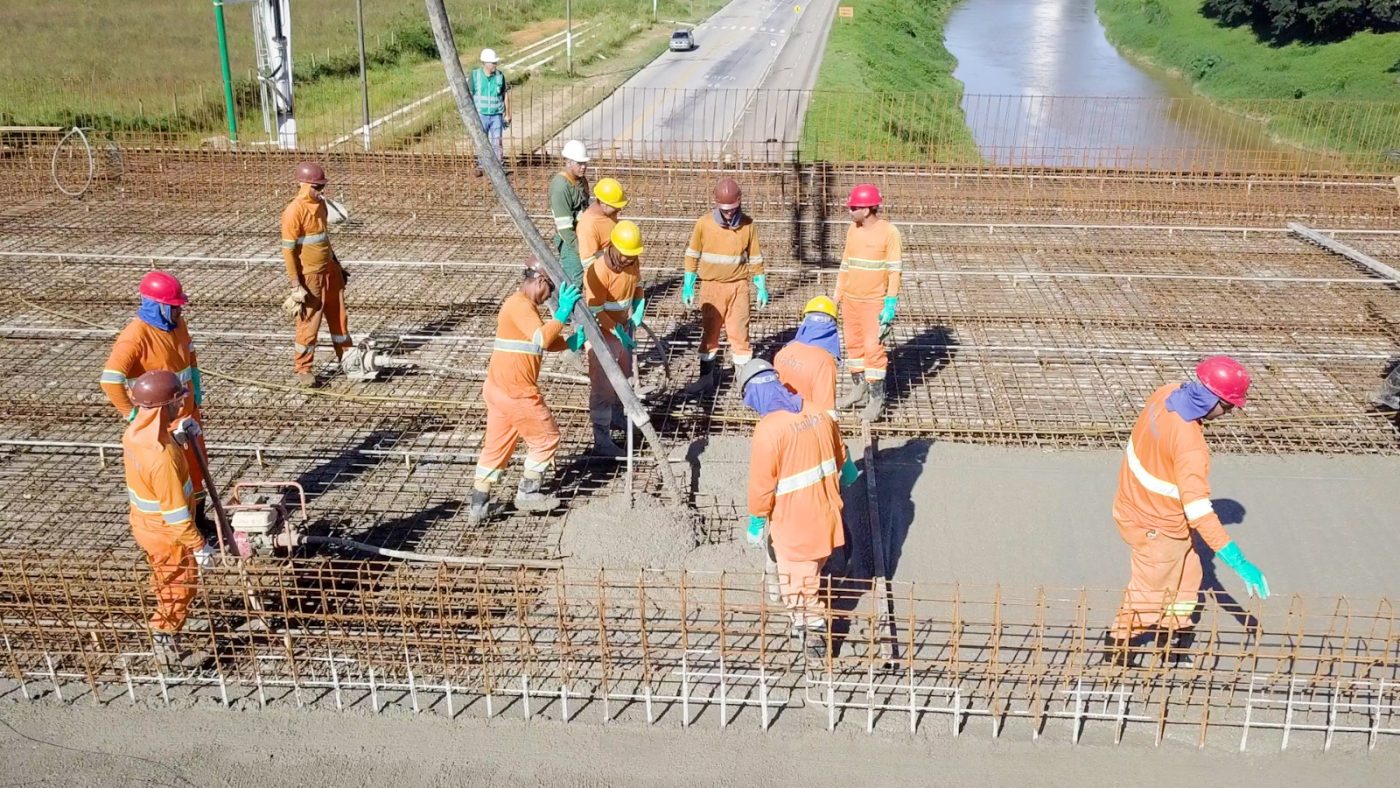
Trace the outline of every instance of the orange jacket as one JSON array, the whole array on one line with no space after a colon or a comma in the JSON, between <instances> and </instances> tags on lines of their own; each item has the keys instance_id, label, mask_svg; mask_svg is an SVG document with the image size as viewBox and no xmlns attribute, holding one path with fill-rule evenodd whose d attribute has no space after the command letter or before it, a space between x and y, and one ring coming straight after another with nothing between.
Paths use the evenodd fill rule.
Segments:
<instances>
[{"instance_id":1,"label":"orange jacket","mask_svg":"<svg viewBox=\"0 0 1400 788\"><path fill-rule=\"evenodd\" d=\"M620 272L612 272L602 253L595 255L585 272L584 288L587 304L604 332L610 332L614 326L627 324L634 301L643 297L644 293L639 284L640 262L627 266Z\"/></svg>"},{"instance_id":2,"label":"orange jacket","mask_svg":"<svg viewBox=\"0 0 1400 788\"><path fill-rule=\"evenodd\" d=\"M886 297L899 295L902 275L901 234L892 223L882 218L873 217L862 225L850 224L848 230L836 288L839 298L851 298L859 300L881 300Z\"/></svg>"},{"instance_id":3,"label":"orange jacket","mask_svg":"<svg viewBox=\"0 0 1400 788\"><path fill-rule=\"evenodd\" d=\"M781 382L804 399L804 407L826 412L835 420L835 397L837 374L837 364L831 354L816 346L794 341L787 344L776 354L773 364Z\"/></svg>"},{"instance_id":4,"label":"orange jacket","mask_svg":"<svg viewBox=\"0 0 1400 788\"><path fill-rule=\"evenodd\" d=\"M537 306L523 293L517 291L505 300L498 316L498 323L492 353L488 365L486 384L512 398L539 397L538 381L543 351L555 351L565 350L566 344L560 334L564 325L557 320L542 321Z\"/></svg>"},{"instance_id":5,"label":"orange jacket","mask_svg":"<svg viewBox=\"0 0 1400 788\"><path fill-rule=\"evenodd\" d=\"M776 550L788 561L818 560L829 556L835 548L844 544L839 477L846 454L836 424L825 412L806 409L801 413L779 410L764 416L755 428L751 449L748 494L749 514L770 519L770 533Z\"/></svg>"},{"instance_id":6,"label":"orange jacket","mask_svg":"<svg viewBox=\"0 0 1400 788\"><path fill-rule=\"evenodd\" d=\"M127 386L142 374L154 370L167 370L175 373L186 386L191 386L194 371L198 366L195 350L185 322L182 317L171 332L162 331L138 319L133 319L120 333L109 355L100 378L101 388L123 418L127 417L134 405L128 395ZM199 410L192 395L186 398L179 415L200 419Z\"/></svg>"},{"instance_id":7,"label":"orange jacket","mask_svg":"<svg viewBox=\"0 0 1400 788\"><path fill-rule=\"evenodd\" d=\"M593 202L579 217L577 227L578 242L580 259L586 261L610 244L610 233L618 221L602 213L601 203Z\"/></svg>"},{"instance_id":8,"label":"orange jacket","mask_svg":"<svg viewBox=\"0 0 1400 788\"><path fill-rule=\"evenodd\" d=\"M1189 536L1189 529L1195 529L1212 549L1219 550L1231 540L1213 509L1209 481L1210 455L1200 421L1186 421L1179 415L1166 409L1166 398L1180 386L1174 383L1159 388L1149 398L1135 425L1125 450L1113 512L1115 518L1179 538Z\"/></svg>"},{"instance_id":9,"label":"orange jacket","mask_svg":"<svg viewBox=\"0 0 1400 788\"><path fill-rule=\"evenodd\" d=\"M754 276L764 273L764 262L760 250L755 223L746 215L742 216L739 227L730 230L716 222L713 212L698 218L685 253L685 272L697 272L700 280L727 283L747 281Z\"/></svg>"},{"instance_id":10,"label":"orange jacket","mask_svg":"<svg viewBox=\"0 0 1400 788\"><path fill-rule=\"evenodd\" d=\"M303 183L298 193L286 206L281 216L281 246L288 278L294 284L299 284L304 276L319 273L327 268L336 258L329 241L326 204L313 187Z\"/></svg>"},{"instance_id":11,"label":"orange jacket","mask_svg":"<svg viewBox=\"0 0 1400 788\"><path fill-rule=\"evenodd\" d=\"M194 551L205 545L193 522L193 489L184 453L160 422L160 409L141 409L123 435L123 458L129 507L129 521L134 529L145 529L169 533L173 539Z\"/></svg>"}]
</instances>

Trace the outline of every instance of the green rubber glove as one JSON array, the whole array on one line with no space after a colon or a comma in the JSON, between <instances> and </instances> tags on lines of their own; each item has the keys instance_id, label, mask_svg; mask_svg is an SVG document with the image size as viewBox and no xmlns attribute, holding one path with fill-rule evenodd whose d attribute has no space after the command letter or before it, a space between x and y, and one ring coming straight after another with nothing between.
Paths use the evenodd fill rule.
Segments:
<instances>
[{"instance_id":1,"label":"green rubber glove","mask_svg":"<svg viewBox=\"0 0 1400 788\"><path fill-rule=\"evenodd\" d=\"M202 375L200 370L197 366L192 368L191 375L194 401L196 407L202 407L203 398Z\"/></svg>"},{"instance_id":2,"label":"green rubber glove","mask_svg":"<svg viewBox=\"0 0 1400 788\"><path fill-rule=\"evenodd\" d=\"M636 301L636 304L630 317L630 322L632 326L640 326L644 320L645 310L647 302L647 298L643 297Z\"/></svg>"},{"instance_id":3,"label":"green rubber glove","mask_svg":"<svg viewBox=\"0 0 1400 788\"><path fill-rule=\"evenodd\" d=\"M898 296L888 296L884 298L883 308L879 315L879 323L882 325L889 325L895 320Z\"/></svg>"},{"instance_id":4,"label":"green rubber glove","mask_svg":"<svg viewBox=\"0 0 1400 788\"><path fill-rule=\"evenodd\" d=\"M620 342L625 350L630 352L635 349L636 343L634 339L624 330L623 326L619 325L613 327L613 332Z\"/></svg>"},{"instance_id":5,"label":"green rubber glove","mask_svg":"<svg viewBox=\"0 0 1400 788\"><path fill-rule=\"evenodd\" d=\"M565 323L569 322L570 317L581 296L581 291L579 287L571 282L566 281L560 288L558 294L558 306L552 315L554 319Z\"/></svg>"},{"instance_id":6,"label":"green rubber glove","mask_svg":"<svg viewBox=\"0 0 1400 788\"><path fill-rule=\"evenodd\" d=\"M133 406L130 411L127 415L125 419L127 423L131 423L135 418L139 412L139 408L137 406Z\"/></svg>"},{"instance_id":7,"label":"green rubber glove","mask_svg":"<svg viewBox=\"0 0 1400 788\"><path fill-rule=\"evenodd\" d=\"M1245 583L1246 589L1250 596L1257 596L1261 599L1267 599L1270 593L1268 583L1262 572L1253 564L1246 559L1237 544L1233 541L1217 552L1217 556L1221 558Z\"/></svg>"},{"instance_id":8,"label":"green rubber glove","mask_svg":"<svg viewBox=\"0 0 1400 788\"><path fill-rule=\"evenodd\" d=\"M762 274L758 274L753 277L753 282L756 288L757 305L761 308L766 308L770 301L769 293L766 287L766 277Z\"/></svg>"},{"instance_id":9,"label":"green rubber glove","mask_svg":"<svg viewBox=\"0 0 1400 788\"><path fill-rule=\"evenodd\" d=\"M580 352L583 350L586 340L585 332L581 330L578 330L566 340L566 345L571 351Z\"/></svg>"},{"instance_id":10,"label":"green rubber glove","mask_svg":"<svg viewBox=\"0 0 1400 788\"><path fill-rule=\"evenodd\" d=\"M763 531L767 523L767 518L754 515L750 515L748 527L746 533L746 539L751 544L758 544L761 540Z\"/></svg>"},{"instance_id":11,"label":"green rubber glove","mask_svg":"<svg viewBox=\"0 0 1400 788\"><path fill-rule=\"evenodd\" d=\"M852 459L848 454L842 467L839 479L840 487L844 488L849 486L855 482L858 476L858 470Z\"/></svg>"},{"instance_id":12,"label":"green rubber glove","mask_svg":"<svg viewBox=\"0 0 1400 788\"><path fill-rule=\"evenodd\" d=\"M684 272L684 278L682 292L682 299L683 305L690 307L694 306L696 295L696 287L698 280L698 272Z\"/></svg>"}]
</instances>

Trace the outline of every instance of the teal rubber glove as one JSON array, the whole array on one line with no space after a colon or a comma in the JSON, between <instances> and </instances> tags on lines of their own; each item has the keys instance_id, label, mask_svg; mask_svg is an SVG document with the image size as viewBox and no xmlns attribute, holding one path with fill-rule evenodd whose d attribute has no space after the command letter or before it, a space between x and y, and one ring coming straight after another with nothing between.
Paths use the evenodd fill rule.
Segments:
<instances>
[{"instance_id":1,"label":"teal rubber glove","mask_svg":"<svg viewBox=\"0 0 1400 788\"><path fill-rule=\"evenodd\" d=\"M192 368L191 374L194 402L196 407L202 407L203 399L202 374L200 370L197 366Z\"/></svg>"},{"instance_id":2,"label":"teal rubber glove","mask_svg":"<svg viewBox=\"0 0 1400 788\"><path fill-rule=\"evenodd\" d=\"M552 315L554 319L565 323L569 322L570 317L581 296L581 291L579 287L571 282L566 281L560 288L558 294L558 306Z\"/></svg>"},{"instance_id":3,"label":"teal rubber glove","mask_svg":"<svg viewBox=\"0 0 1400 788\"><path fill-rule=\"evenodd\" d=\"M639 326L643 323L647 300L644 296L636 301L636 304L630 317L630 322L632 326Z\"/></svg>"},{"instance_id":4,"label":"teal rubber glove","mask_svg":"<svg viewBox=\"0 0 1400 788\"><path fill-rule=\"evenodd\" d=\"M882 325L889 325L895 320L898 296L888 296L884 298L883 308L879 315L879 323Z\"/></svg>"},{"instance_id":5,"label":"teal rubber glove","mask_svg":"<svg viewBox=\"0 0 1400 788\"><path fill-rule=\"evenodd\" d=\"M1268 583L1260 569L1246 559L1237 544L1232 541L1216 553L1245 582L1246 589L1250 596L1257 596L1261 599L1267 599L1270 593Z\"/></svg>"},{"instance_id":6,"label":"teal rubber glove","mask_svg":"<svg viewBox=\"0 0 1400 788\"><path fill-rule=\"evenodd\" d=\"M634 339L625 331L621 325L614 326L613 332L620 342L625 350L630 352L635 349L636 343Z\"/></svg>"},{"instance_id":7,"label":"teal rubber glove","mask_svg":"<svg viewBox=\"0 0 1400 788\"><path fill-rule=\"evenodd\" d=\"M690 307L694 306L696 295L696 287L698 280L698 272L685 272L682 293L682 299L683 305Z\"/></svg>"},{"instance_id":8,"label":"teal rubber glove","mask_svg":"<svg viewBox=\"0 0 1400 788\"><path fill-rule=\"evenodd\" d=\"M858 476L858 471L856 466L851 458L848 454L841 469L839 480L840 487L844 488L849 486L855 482Z\"/></svg>"},{"instance_id":9,"label":"teal rubber glove","mask_svg":"<svg viewBox=\"0 0 1400 788\"><path fill-rule=\"evenodd\" d=\"M586 340L585 332L581 330L578 330L566 340L566 345L571 351L580 352L583 350Z\"/></svg>"},{"instance_id":10,"label":"teal rubber glove","mask_svg":"<svg viewBox=\"0 0 1400 788\"><path fill-rule=\"evenodd\" d=\"M129 412L126 417L126 422L130 423L134 420L140 410L137 406L133 406Z\"/></svg>"},{"instance_id":11,"label":"teal rubber glove","mask_svg":"<svg viewBox=\"0 0 1400 788\"><path fill-rule=\"evenodd\" d=\"M751 544L759 544L762 538L763 531L767 523L767 518L754 515L750 515L748 527L746 533L746 539Z\"/></svg>"},{"instance_id":12,"label":"teal rubber glove","mask_svg":"<svg viewBox=\"0 0 1400 788\"><path fill-rule=\"evenodd\" d=\"M756 291L757 303L760 308L766 308L771 300L766 285L766 277L762 274L753 276L753 282L756 287Z\"/></svg>"}]
</instances>

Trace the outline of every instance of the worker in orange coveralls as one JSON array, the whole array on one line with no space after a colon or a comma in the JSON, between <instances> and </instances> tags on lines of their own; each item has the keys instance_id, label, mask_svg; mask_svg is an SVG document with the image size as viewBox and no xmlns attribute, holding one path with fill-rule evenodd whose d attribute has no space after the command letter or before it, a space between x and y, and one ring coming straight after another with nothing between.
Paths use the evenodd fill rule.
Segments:
<instances>
[{"instance_id":1,"label":"worker in orange coveralls","mask_svg":"<svg viewBox=\"0 0 1400 788\"><path fill-rule=\"evenodd\" d=\"M858 473L843 444L836 424L826 412L804 407L802 399L784 386L770 363L757 358L739 370L739 384L744 403L761 416L752 438L748 488L749 542L758 543L766 527L771 573L776 573L782 599L792 618L794 638L802 642L808 658L822 659L827 652L825 607L822 601L820 573L834 549L844 544L841 489L854 481Z\"/></svg>"},{"instance_id":2,"label":"worker in orange coveralls","mask_svg":"<svg viewBox=\"0 0 1400 788\"><path fill-rule=\"evenodd\" d=\"M537 309L554 294L555 288L541 264L533 259L527 262L519 289L505 300L498 316L498 324L482 394L487 406L486 432L476 471L468 521L478 523L488 515L491 488L500 478L521 437L529 448L515 500L516 508L523 511L548 511L559 506L558 498L542 493L543 476L551 467L560 442L560 431L538 388L538 380L543 353L563 351L566 345L561 333L581 295L579 287L566 280L558 291L558 305L549 321L542 320Z\"/></svg>"},{"instance_id":3,"label":"worker in orange coveralls","mask_svg":"<svg viewBox=\"0 0 1400 788\"><path fill-rule=\"evenodd\" d=\"M834 302L825 296L818 296L809 300L804 308L803 318L794 340L783 347L774 357L774 366L784 384L803 399L805 406L827 412L835 421L838 417L835 405L837 370L840 358L840 346L836 318L837 311Z\"/></svg>"},{"instance_id":4,"label":"worker in orange coveralls","mask_svg":"<svg viewBox=\"0 0 1400 788\"><path fill-rule=\"evenodd\" d=\"M212 565L215 550L201 537L192 520L193 488L185 454L172 434L173 426L188 440L198 436L198 426L192 418L180 416L189 391L173 371L155 370L143 373L130 385L129 398L138 408L123 436L122 443L130 522L134 539L146 554L152 573L152 585L157 601L150 623L156 655L171 668L184 657L177 638L196 592L198 567Z\"/></svg>"},{"instance_id":5,"label":"worker in orange coveralls","mask_svg":"<svg viewBox=\"0 0 1400 788\"><path fill-rule=\"evenodd\" d=\"M585 272L591 258L610 243L611 233L618 222L618 216L628 203L623 187L615 178L602 178L593 186L594 200L579 216L577 227L578 249L581 262Z\"/></svg>"},{"instance_id":6,"label":"worker in orange coveralls","mask_svg":"<svg viewBox=\"0 0 1400 788\"><path fill-rule=\"evenodd\" d=\"M174 372L182 383L192 388L192 396L185 398L179 416L191 418L202 427L203 385L195 349L181 311L189 302L178 278L164 271L150 271L142 279L139 286L141 303L136 316L119 334L101 373L100 386L123 419L129 423L136 417L137 409L127 394L127 386L148 370L165 370ZM203 481L196 473L192 481L195 504L194 521L201 535L207 540L216 539L214 525L207 515ZM185 449L186 465L195 468L194 450L205 451L204 439L201 433Z\"/></svg>"},{"instance_id":7,"label":"worker in orange coveralls","mask_svg":"<svg viewBox=\"0 0 1400 788\"><path fill-rule=\"evenodd\" d=\"M1212 356L1198 363L1195 381L1168 384L1156 390L1148 399L1126 445L1113 512L1122 539L1131 548L1131 576L1111 631L1105 635L1104 661L1135 666L1142 646L1150 642L1157 651L1166 648L1169 661L1180 666L1191 664L1192 623L1203 575L1201 561L1191 542L1192 530L1241 577L1250 596L1269 597L1269 586L1262 572L1245 558L1213 510L1209 480L1210 458L1202 424L1243 407L1251 376L1239 362L1227 356Z\"/></svg>"},{"instance_id":8,"label":"worker in orange coveralls","mask_svg":"<svg viewBox=\"0 0 1400 788\"><path fill-rule=\"evenodd\" d=\"M328 234L327 207L322 191L328 182L324 169L314 162L303 162L296 167L296 179L300 186L297 195L284 209L281 219L281 246L288 279L294 288L283 303L283 311L296 322L294 372L299 386L314 386L316 381L313 365L320 326L325 319L337 360L352 346L344 297L345 286L348 277L332 249Z\"/></svg>"},{"instance_id":9,"label":"worker in orange coveralls","mask_svg":"<svg viewBox=\"0 0 1400 788\"><path fill-rule=\"evenodd\" d=\"M635 223L623 220L612 229L609 245L599 250L587 264L584 279L584 295L607 345L603 350L612 354L625 376L631 376L635 330L643 321L646 304L645 294L640 284L640 257L644 250L641 232ZM590 398L589 409L594 438L593 453L600 456L617 458L626 455L611 436L615 415L622 415L620 400L597 358L600 348L592 347L589 357ZM575 349L583 347L584 332L576 332L570 339Z\"/></svg>"},{"instance_id":10,"label":"worker in orange coveralls","mask_svg":"<svg viewBox=\"0 0 1400 788\"><path fill-rule=\"evenodd\" d=\"M847 200L852 222L848 230L833 300L840 306L847 351L847 365L852 377L852 390L837 402L838 410L865 404L861 419L874 422L881 416L885 399L885 381L888 363L881 335L895 318L902 277L901 237L897 227L879 215L882 199L879 189L873 184L856 184Z\"/></svg>"}]
</instances>

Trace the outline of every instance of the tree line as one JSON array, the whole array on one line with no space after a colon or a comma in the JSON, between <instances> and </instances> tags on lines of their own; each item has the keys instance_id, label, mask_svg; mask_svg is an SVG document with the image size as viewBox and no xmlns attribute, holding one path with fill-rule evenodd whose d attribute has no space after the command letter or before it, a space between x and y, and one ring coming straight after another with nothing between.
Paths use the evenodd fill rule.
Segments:
<instances>
[{"instance_id":1,"label":"tree line","mask_svg":"<svg viewBox=\"0 0 1400 788\"><path fill-rule=\"evenodd\" d=\"M1202 8L1205 15L1230 26L1249 25L1261 39L1279 43L1295 41L1310 43L1335 42L1362 31L1386 32L1400 30L1400 0L1204 0Z\"/></svg>"}]
</instances>

